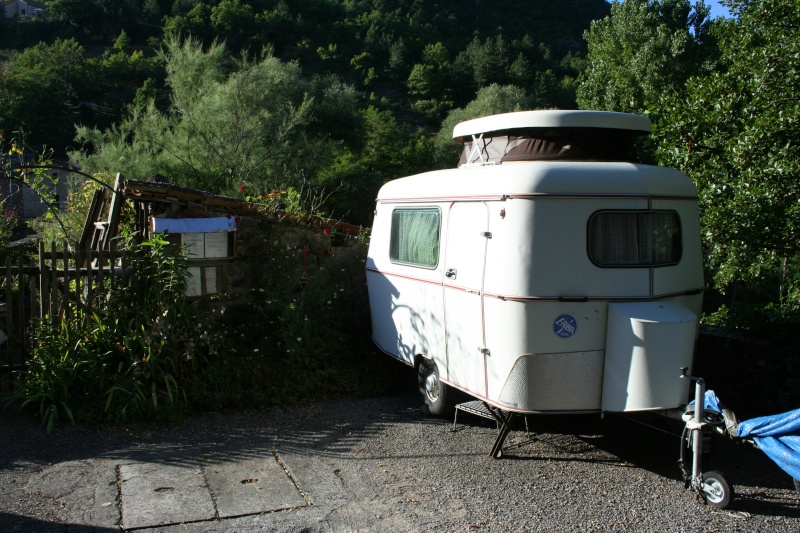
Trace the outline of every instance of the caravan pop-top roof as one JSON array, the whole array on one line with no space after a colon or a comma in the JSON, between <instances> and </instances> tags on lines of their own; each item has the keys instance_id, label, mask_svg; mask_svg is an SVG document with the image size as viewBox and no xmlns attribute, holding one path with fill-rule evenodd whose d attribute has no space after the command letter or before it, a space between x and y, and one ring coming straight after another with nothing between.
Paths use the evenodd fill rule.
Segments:
<instances>
[{"instance_id":1,"label":"caravan pop-top roof","mask_svg":"<svg viewBox=\"0 0 800 533\"><path fill-rule=\"evenodd\" d=\"M481 166L473 165L460 169L449 169L427 172L389 181L379 190L377 201L382 202L410 202L500 200L511 198L558 197L662 197L696 199L697 193L694 183L678 170L664 167L617 162L601 163L566 161L555 164L524 163Z\"/></svg>"},{"instance_id":2,"label":"caravan pop-top roof","mask_svg":"<svg viewBox=\"0 0 800 533\"><path fill-rule=\"evenodd\" d=\"M453 138L465 146L458 166L492 164L520 161L555 160L588 161L615 161L636 162L634 138L651 133L651 124L648 118L638 115L617 112L566 110L540 110L500 114L474 119L460 123L454 128Z\"/></svg>"},{"instance_id":3,"label":"caravan pop-top roof","mask_svg":"<svg viewBox=\"0 0 800 533\"><path fill-rule=\"evenodd\" d=\"M462 122L455 126L453 136L456 141L463 142L465 136L484 134L510 130L523 130L539 128L594 128L628 130L642 134L647 134L651 132L651 121L644 116L617 112L570 110L535 110L500 114L488 116Z\"/></svg>"},{"instance_id":4,"label":"caravan pop-top roof","mask_svg":"<svg viewBox=\"0 0 800 533\"><path fill-rule=\"evenodd\" d=\"M697 198L694 183L678 170L662 167L636 164L634 139L651 131L650 120L643 116L617 112L545 110L508 113L484 117L459 123L454 129L453 138L465 144L458 170L452 169L428 172L391 181L381 188L377 200L387 202L406 202L467 199L498 199L514 197L599 195L603 196Z\"/></svg>"}]
</instances>

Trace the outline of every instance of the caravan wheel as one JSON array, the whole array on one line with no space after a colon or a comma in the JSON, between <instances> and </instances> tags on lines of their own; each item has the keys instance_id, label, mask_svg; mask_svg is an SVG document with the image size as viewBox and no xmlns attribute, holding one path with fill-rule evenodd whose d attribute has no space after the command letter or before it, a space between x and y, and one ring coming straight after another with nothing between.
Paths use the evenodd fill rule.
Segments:
<instances>
[{"instance_id":1,"label":"caravan wheel","mask_svg":"<svg viewBox=\"0 0 800 533\"><path fill-rule=\"evenodd\" d=\"M703 488L703 495L707 503L712 507L719 509L725 509L733 498L733 490L724 474L718 471L709 471L702 474Z\"/></svg>"},{"instance_id":2,"label":"caravan wheel","mask_svg":"<svg viewBox=\"0 0 800 533\"><path fill-rule=\"evenodd\" d=\"M450 388L439 380L439 372L436 363L423 357L417 367L417 374L418 386L422 399L430 414L435 415L442 415L446 413L448 407L447 400L448 393Z\"/></svg>"}]
</instances>

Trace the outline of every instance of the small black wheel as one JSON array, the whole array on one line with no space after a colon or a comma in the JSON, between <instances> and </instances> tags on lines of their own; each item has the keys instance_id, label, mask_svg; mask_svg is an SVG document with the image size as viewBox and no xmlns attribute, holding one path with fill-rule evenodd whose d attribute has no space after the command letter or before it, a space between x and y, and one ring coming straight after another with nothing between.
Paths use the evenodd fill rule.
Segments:
<instances>
[{"instance_id":1,"label":"small black wheel","mask_svg":"<svg viewBox=\"0 0 800 533\"><path fill-rule=\"evenodd\" d=\"M702 477L703 483L703 496L708 504L716 509L723 509L727 507L734 497L733 490L726 477L722 472L716 471L704 472Z\"/></svg>"},{"instance_id":2,"label":"small black wheel","mask_svg":"<svg viewBox=\"0 0 800 533\"><path fill-rule=\"evenodd\" d=\"M417 376L418 386L422 399L430 414L437 416L448 414L451 407L448 402L449 387L440 381L438 368L435 362L426 358L422 358L417 368Z\"/></svg>"}]
</instances>

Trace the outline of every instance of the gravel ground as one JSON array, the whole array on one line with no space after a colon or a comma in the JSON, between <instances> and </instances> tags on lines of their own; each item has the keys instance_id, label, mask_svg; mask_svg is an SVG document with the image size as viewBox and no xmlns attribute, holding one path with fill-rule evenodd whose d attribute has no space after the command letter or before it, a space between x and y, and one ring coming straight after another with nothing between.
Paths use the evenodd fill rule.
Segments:
<instances>
[{"instance_id":1,"label":"gravel ground","mask_svg":"<svg viewBox=\"0 0 800 533\"><path fill-rule=\"evenodd\" d=\"M676 465L679 438L615 417L561 416L529 417L529 435L520 422L511 434L502 460L487 456L497 432L492 422L460 414L457 431L451 431L453 421L426 416L413 393L362 400L343 400L266 413L242 413L194 417L176 426L131 433L111 428L56 428L50 436L35 422L15 411L0 412L0 531L119 531L120 515L118 499L98 511L87 512L85 502L115 489L112 465L128 460L173 461L202 454L236 460L278 454L310 505L266 514L149 529L144 531L387 531L740 531L800 532L800 499L789 477L759 451L746 444L717 439L708 467L725 471L736 490L736 500L723 512L700 503L684 488ZM68 483L52 481L65 471L80 471Z\"/></svg>"}]
</instances>

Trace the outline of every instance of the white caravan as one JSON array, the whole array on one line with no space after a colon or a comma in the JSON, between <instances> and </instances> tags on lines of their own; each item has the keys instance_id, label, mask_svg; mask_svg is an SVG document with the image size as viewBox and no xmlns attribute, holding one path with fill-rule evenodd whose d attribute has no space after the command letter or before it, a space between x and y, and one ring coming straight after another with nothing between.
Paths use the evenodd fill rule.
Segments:
<instances>
[{"instance_id":1,"label":"white caravan","mask_svg":"<svg viewBox=\"0 0 800 533\"><path fill-rule=\"evenodd\" d=\"M691 367L702 298L703 280L697 193L691 179L676 170L635 163L634 138L650 133L650 120L638 115L591 111L528 111L483 117L458 124L452 136L465 147L458 168L429 172L399 179L384 185L379 192L366 268L375 343L382 351L418 369L420 390L432 414L447 410L449 386L459 389L495 408L512 413L573 413L666 410L686 404L690 382L680 378L680 367Z\"/></svg>"}]
</instances>

